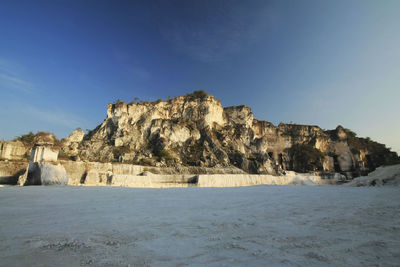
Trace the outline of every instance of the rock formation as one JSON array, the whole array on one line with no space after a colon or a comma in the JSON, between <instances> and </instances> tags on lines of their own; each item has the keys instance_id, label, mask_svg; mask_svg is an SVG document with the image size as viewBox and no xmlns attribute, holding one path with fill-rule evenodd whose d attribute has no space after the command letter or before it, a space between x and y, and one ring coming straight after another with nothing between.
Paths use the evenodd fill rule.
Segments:
<instances>
[{"instance_id":1,"label":"rock formation","mask_svg":"<svg viewBox=\"0 0 400 267\"><path fill-rule=\"evenodd\" d=\"M59 147L56 146L57 140L53 134L43 133L38 135L35 141L36 143L32 149L31 152L30 160L25 172L20 176L17 183L22 186L29 185L65 185L68 183L68 179L67 174L65 169L58 161L58 153Z\"/></svg>"},{"instance_id":2,"label":"rock formation","mask_svg":"<svg viewBox=\"0 0 400 267\"><path fill-rule=\"evenodd\" d=\"M359 138L351 131L339 126L335 130L325 131L317 126L280 123L277 127L270 122L254 119L251 109L246 106L222 107L221 102L203 91L196 92L165 101L127 103L120 101L108 105L106 118L98 127L84 135L83 130L77 130L61 142L61 154L69 159L104 162L118 161L131 164L166 167L196 166L201 167L238 168L247 173L256 174L279 174L289 170L300 172L318 171L323 172L340 172L350 178L368 173L381 165L398 161L398 156L383 145L369 139Z\"/></svg>"}]
</instances>

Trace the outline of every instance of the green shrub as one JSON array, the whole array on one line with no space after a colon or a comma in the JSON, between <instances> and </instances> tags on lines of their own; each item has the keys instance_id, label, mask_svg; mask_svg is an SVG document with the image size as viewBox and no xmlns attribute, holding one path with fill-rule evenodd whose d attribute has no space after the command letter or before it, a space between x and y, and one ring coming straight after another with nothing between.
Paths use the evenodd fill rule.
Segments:
<instances>
[{"instance_id":1,"label":"green shrub","mask_svg":"<svg viewBox=\"0 0 400 267\"><path fill-rule=\"evenodd\" d=\"M14 141L20 141L25 144L23 145L29 146L33 146L34 144L35 134L32 133L34 132L29 132L28 134L22 135L15 138Z\"/></svg>"},{"instance_id":2,"label":"green shrub","mask_svg":"<svg viewBox=\"0 0 400 267\"><path fill-rule=\"evenodd\" d=\"M156 153L156 156L162 159L169 160L174 158L167 150L163 149L163 150L157 152L159 153Z\"/></svg>"},{"instance_id":3,"label":"green shrub","mask_svg":"<svg viewBox=\"0 0 400 267\"><path fill-rule=\"evenodd\" d=\"M144 158L139 160L139 165L147 166L151 166L153 165L153 161L150 159L148 158Z\"/></svg>"},{"instance_id":4,"label":"green shrub","mask_svg":"<svg viewBox=\"0 0 400 267\"><path fill-rule=\"evenodd\" d=\"M391 152L391 153L386 155L384 159L383 165L387 166L390 165L400 164L400 159L396 152Z\"/></svg>"},{"instance_id":5,"label":"green shrub","mask_svg":"<svg viewBox=\"0 0 400 267\"><path fill-rule=\"evenodd\" d=\"M127 145L124 146L114 147L112 151L115 159L117 159L121 156L123 156L123 155L132 151L130 147Z\"/></svg>"},{"instance_id":6,"label":"green shrub","mask_svg":"<svg viewBox=\"0 0 400 267\"><path fill-rule=\"evenodd\" d=\"M193 101L194 100L200 99L201 100L205 99L208 95L204 90L197 90L192 93L187 94L186 97L190 99L189 100Z\"/></svg>"},{"instance_id":7,"label":"green shrub","mask_svg":"<svg viewBox=\"0 0 400 267\"><path fill-rule=\"evenodd\" d=\"M67 154L63 151L61 150L58 155L58 159L61 160L71 160L75 161L76 160L76 156L72 156L68 154Z\"/></svg>"},{"instance_id":8,"label":"green shrub","mask_svg":"<svg viewBox=\"0 0 400 267\"><path fill-rule=\"evenodd\" d=\"M360 153L360 149L368 152L371 159L373 163L376 167L383 165L391 165L400 163L400 159L396 152L390 152L391 149L387 147L383 144L381 144L372 140L368 137L362 138L357 137L356 133L350 130L345 128L344 130L347 135L347 142L349 146L352 153L356 154Z\"/></svg>"},{"instance_id":9,"label":"green shrub","mask_svg":"<svg viewBox=\"0 0 400 267\"><path fill-rule=\"evenodd\" d=\"M349 146L352 153L354 154L358 154L360 150L364 147L362 142L361 142L360 138L357 137L356 133L350 130L351 129L344 128L345 133L346 131L347 138L347 142Z\"/></svg>"},{"instance_id":10,"label":"green shrub","mask_svg":"<svg viewBox=\"0 0 400 267\"><path fill-rule=\"evenodd\" d=\"M43 142L43 141L53 145L54 148L60 148L62 144L61 143L55 136L54 134L47 132L40 131L35 134L32 133L34 132L29 132L28 134L22 135L15 138L14 141L20 141L27 147L33 147L39 140Z\"/></svg>"}]
</instances>

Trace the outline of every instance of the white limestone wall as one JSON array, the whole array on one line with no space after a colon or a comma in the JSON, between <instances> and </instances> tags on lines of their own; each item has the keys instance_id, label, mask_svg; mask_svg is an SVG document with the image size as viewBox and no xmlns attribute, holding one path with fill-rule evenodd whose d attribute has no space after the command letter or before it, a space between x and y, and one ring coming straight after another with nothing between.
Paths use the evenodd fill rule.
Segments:
<instances>
[{"instance_id":1,"label":"white limestone wall","mask_svg":"<svg viewBox=\"0 0 400 267\"><path fill-rule=\"evenodd\" d=\"M323 179L319 176L306 174L298 174L293 172L283 176L261 175L239 174L192 175L157 175L153 174L148 176L144 175L115 174L102 172L98 172L91 170L88 174L84 185L93 186L117 186L126 187L149 188L182 187L189 187L193 186L202 187L235 187L242 186L265 185L323 185L334 184L338 181L334 179Z\"/></svg>"},{"instance_id":2,"label":"white limestone wall","mask_svg":"<svg viewBox=\"0 0 400 267\"><path fill-rule=\"evenodd\" d=\"M3 141L5 142L0 142L0 159L11 160L18 160L24 158L25 154L26 154L28 149L20 142L16 141Z\"/></svg>"},{"instance_id":3,"label":"white limestone wall","mask_svg":"<svg viewBox=\"0 0 400 267\"><path fill-rule=\"evenodd\" d=\"M335 184L337 181L333 179L322 179L320 176L308 174L298 174L294 172L287 172L287 174L282 176L264 175L239 174L235 175L226 174L206 175L198 175L198 187L234 187L241 186L264 185L320 185Z\"/></svg>"},{"instance_id":4,"label":"white limestone wall","mask_svg":"<svg viewBox=\"0 0 400 267\"><path fill-rule=\"evenodd\" d=\"M186 187L193 186L193 184L189 184L188 180L194 176L192 175L151 175L147 176L143 175L117 174L98 172L91 170L88 174L86 179L84 185L91 186L107 186L105 185L114 186L126 187L147 188L154 188L177 187Z\"/></svg>"},{"instance_id":5,"label":"white limestone wall","mask_svg":"<svg viewBox=\"0 0 400 267\"><path fill-rule=\"evenodd\" d=\"M187 187L191 186L206 187L230 187L260 185L317 185L336 184L342 179L342 175L336 175L327 177L333 179L324 179L317 175L307 174L300 174L288 171L285 175L280 176L264 175L238 174L208 174L204 175L188 174L191 168L182 168L180 171L187 174L174 174L177 170L169 168L150 167L126 164L118 164L91 162L60 161L67 171L70 185L107 186L138 187L156 188L171 187ZM210 169L210 171L235 171L230 169ZM162 172L169 174L154 174L150 172Z\"/></svg>"},{"instance_id":6,"label":"white limestone wall","mask_svg":"<svg viewBox=\"0 0 400 267\"><path fill-rule=\"evenodd\" d=\"M58 158L58 151L53 150L49 147L43 146L37 146L33 148L32 149L31 156L30 160L33 162L49 161L53 161L56 162Z\"/></svg>"}]
</instances>

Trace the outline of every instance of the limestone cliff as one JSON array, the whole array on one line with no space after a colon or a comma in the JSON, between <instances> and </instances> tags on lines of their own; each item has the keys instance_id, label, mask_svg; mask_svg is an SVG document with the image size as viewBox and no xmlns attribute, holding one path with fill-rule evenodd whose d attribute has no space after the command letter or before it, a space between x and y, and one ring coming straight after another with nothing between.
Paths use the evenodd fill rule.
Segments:
<instances>
[{"instance_id":1,"label":"limestone cliff","mask_svg":"<svg viewBox=\"0 0 400 267\"><path fill-rule=\"evenodd\" d=\"M312 171L341 172L349 177L358 176L388 162L398 161L397 154L388 150L385 146L367 139L357 138L354 133L340 126L334 130L326 131L317 126L290 124L280 124L276 126L269 122L254 119L251 109L246 106L223 107L220 101L202 91L196 92L165 101L125 103L121 101L108 105L106 119L97 127L85 135L82 130L75 131L62 142L62 154L69 158L105 162L119 161L150 166L168 166L237 167L249 173L277 174L287 170L294 170L302 172Z\"/></svg>"},{"instance_id":2,"label":"limestone cliff","mask_svg":"<svg viewBox=\"0 0 400 267\"><path fill-rule=\"evenodd\" d=\"M30 149L29 147L25 146L22 142L18 141L0 141L0 159L7 160L19 160L26 159L28 156Z\"/></svg>"}]
</instances>

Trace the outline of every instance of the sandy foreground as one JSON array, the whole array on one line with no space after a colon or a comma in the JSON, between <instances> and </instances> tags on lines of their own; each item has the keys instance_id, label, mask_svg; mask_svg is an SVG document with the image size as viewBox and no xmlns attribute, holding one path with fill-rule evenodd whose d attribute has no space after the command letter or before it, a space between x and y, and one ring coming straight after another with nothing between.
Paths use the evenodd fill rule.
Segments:
<instances>
[{"instance_id":1,"label":"sandy foreground","mask_svg":"<svg viewBox=\"0 0 400 267\"><path fill-rule=\"evenodd\" d=\"M292 186L260 186L229 188L189 188L145 189L106 187L59 187L32 186L28 187L0 187L0 266L184 266L188 265L231 266L400 266L400 187Z\"/></svg>"}]
</instances>

